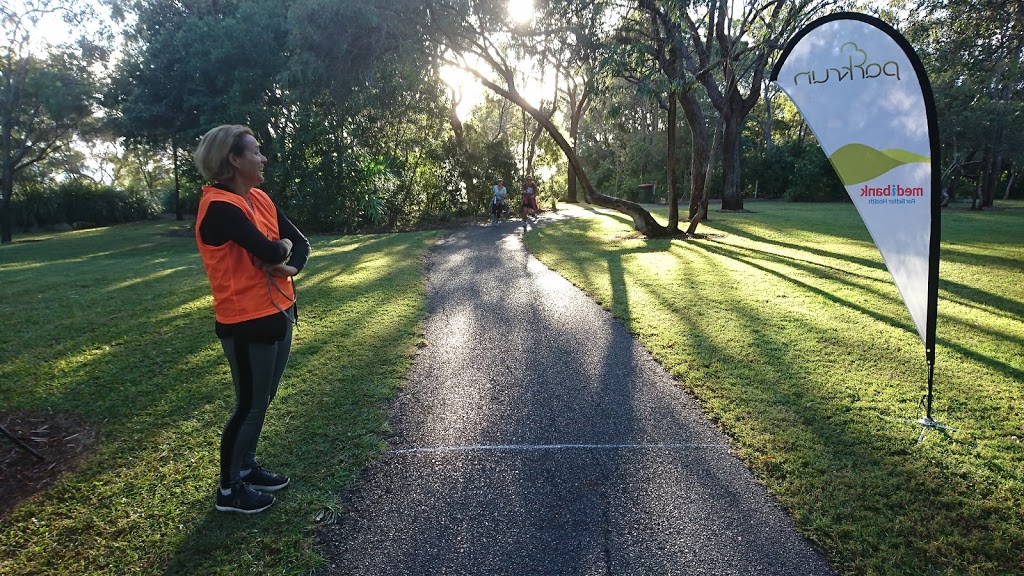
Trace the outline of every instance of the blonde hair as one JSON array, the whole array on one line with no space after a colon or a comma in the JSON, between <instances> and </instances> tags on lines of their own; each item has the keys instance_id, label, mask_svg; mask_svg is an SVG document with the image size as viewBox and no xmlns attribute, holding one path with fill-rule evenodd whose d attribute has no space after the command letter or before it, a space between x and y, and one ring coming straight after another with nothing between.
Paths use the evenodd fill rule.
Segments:
<instances>
[{"instance_id":1,"label":"blonde hair","mask_svg":"<svg viewBox=\"0 0 1024 576\"><path fill-rule=\"evenodd\" d=\"M202 136L194 154L194 162L201 174L207 179L217 182L229 180L234 174L234 170L229 161L229 154L241 155L244 151L242 141L245 135L255 136L251 129L242 125L222 125L212 129Z\"/></svg>"}]
</instances>

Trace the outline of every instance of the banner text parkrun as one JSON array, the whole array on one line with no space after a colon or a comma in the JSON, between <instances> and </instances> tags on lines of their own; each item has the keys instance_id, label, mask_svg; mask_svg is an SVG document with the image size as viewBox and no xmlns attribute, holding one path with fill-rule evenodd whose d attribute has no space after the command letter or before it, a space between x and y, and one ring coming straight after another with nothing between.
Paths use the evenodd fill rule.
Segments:
<instances>
[{"instance_id":1,"label":"banner text parkrun","mask_svg":"<svg viewBox=\"0 0 1024 576\"><path fill-rule=\"evenodd\" d=\"M868 63L868 56L866 51L862 50L854 42L847 42L840 47L840 52L846 53L850 52L848 59L848 65L837 68L825 68L823 77L819 77L820 71L808 71L794 74L794 85L799 85L800 77L807 77L807 84L822 84L834 80L838 81L862 79L861 80L878 78L882 76L892 77L899 81L900 77L899 63L892 61L888 61L882 64L874 62ZM855 65L855 54L860 55L860 62Z\"/></svg>"},{"instance_id":2,"label":"banner text parkrun","mask_svg":"<svg viewBox=\"0 0 1024 576\"><path fill-rule=\"evenodd\" d=\"M870 197L867 204L916 204L916 198L924 196L924 187L905 187L898 185L888 185L883 187L876 187L862 186L860 193L860 197Z\"/></svg>"}]
</instances>

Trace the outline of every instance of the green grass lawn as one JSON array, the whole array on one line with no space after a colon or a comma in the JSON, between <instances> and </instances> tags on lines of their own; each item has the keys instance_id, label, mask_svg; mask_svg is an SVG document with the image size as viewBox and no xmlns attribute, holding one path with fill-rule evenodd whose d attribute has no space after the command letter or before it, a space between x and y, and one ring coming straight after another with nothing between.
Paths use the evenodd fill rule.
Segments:
<instances>
[{"instance_id":1,"label":"green grass lawn","mask_svg":"<svg viewBox=\"0 0 1024 576\"><path fill-rule=\"evenodd\" d=\"M411 362L425 310L421 260L437 233L313 238L313 256L298 280L300 316L289 367L268 417L259 452L267 466L291 474L293 482L270 512L251 517L215 512L213 494L217 483L219 435L233 404L230 374L213 329L212 298L193 239L169 236L175 223L145 223L46 236L21 236L17 244L0 247L0 335L0 410L73 413L99 430L97 448L78 470L0 519L0 574L273 574L306 572L320 562L313 532L317 522L337 512L337 496L383 446L387 403Z\"/></svg>"},{"instance_id":2,"label":"green grass lawn","mask_svg":"<svg viewBox=\"0 0 1024 576\"><path fill-rule=\"evenodd\" d=\"M790 513L800 530L824 549L840 572L856 574L1024 574L1024 315L1024 203L999 203L993 212L943 211L933 418L958 430L947 434L930 430L919 444L921 427L909 422L925 416L921 403L927 380L924 347L879 254L852 205L748 202L749 213L711 213L711 221L697 230L709 236L699 240L645 240L636 238L626 217L616 213L560 221L527 234L527 245L541 260L599 301L626 325L722 427L742 459Z\"/></svg>"},{"instance_id":3,"label":"green grass lawn","mask_svg":"<svg viewBox=\"0 0 1024 576\"><path fill-rule=\"evenodd\" d=\"M624 216L615 214L550 223L526 235L532 251L619 316L729 435L737 452L792 515L801 531L824 547L839 571L860 574L1004 574L1024 572L1024 270L1024 203L993 212L944 211L934 418L959 430L948 435L930 431L919 445L920 427L903 421L919 419L926 378L923 346L876 249L852 206L748 202L749 214L712 214L702 241L635 239ZM320 564L314 532L318 521L337 512L337 496L383 447L387 405L411 361L425 309L421 260L437 233L313 239L313 258L299 278L300 325L281 391L271 409L261 448L262 460L294 478L272 511L251 518L214 512L219 433L233 402L228 368L213 332L211 297L193 239L168 236L175 223L145 223L17 240L40 240L0 247L0 335L0 410L72 413L100 430L98 447L79 469L0 519L0 574L296 574Z\"/></svg>"}]
</instances>

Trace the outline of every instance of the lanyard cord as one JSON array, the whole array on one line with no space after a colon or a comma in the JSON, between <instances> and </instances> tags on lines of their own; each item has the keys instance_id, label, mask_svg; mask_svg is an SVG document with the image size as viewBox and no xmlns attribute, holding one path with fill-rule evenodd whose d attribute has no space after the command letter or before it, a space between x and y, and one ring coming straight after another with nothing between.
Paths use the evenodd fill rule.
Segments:
<instances>
[{"instance_id":1,"label":"lanyard cord","mask_svg":"<svg viewBox=\"0 0 1024 576\"><path fill-rule=\"evenodd\" d=\"M294 326L297 326L297 314L291 315L284 309L281 308L277 303L274 297L274 289L276 288L277 292L290 300L292 304L288 307L291 308L297 303L297 288L293 279L292 283L295 296L291 297L286 294L276 282L273 282L271 273L266 273L268 293L273 304Z\"/></svg>"}]
</instances>

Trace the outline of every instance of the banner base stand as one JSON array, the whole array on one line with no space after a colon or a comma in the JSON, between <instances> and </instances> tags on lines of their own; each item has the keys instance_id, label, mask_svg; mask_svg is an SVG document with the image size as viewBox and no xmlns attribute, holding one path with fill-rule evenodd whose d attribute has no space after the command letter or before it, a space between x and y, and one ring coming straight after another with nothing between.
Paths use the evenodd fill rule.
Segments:
<instances>
[{"instance_id":1,"label":"banner base stand","mask_svg":"<svg viewBox=\"0 0 1024 576\"><path fill-rule=\"evenodd\" d=\"M920 444L924 441L925 435L928 430L932 430L944 432L956 432L957 429L942 424L935 421L929 417L926 417L916 420L896 418L880 415L881 418L890 421L901 422L909 424L917 425L922 427L917 443Z\"/></svg>"},{"instance_id":2,"label":"banner base stand","mask_svg":"<svg viewBox=\"0 0 1024 576\"><path fill-rule=\"evenodd\" d=\"M954 432L958 429L940 424L929 417L925 417L915 421L908 421L922 426L922 430L917 443L920 444L924 441L925 434L929 429Z\"/></svg>"}]
</instances>

